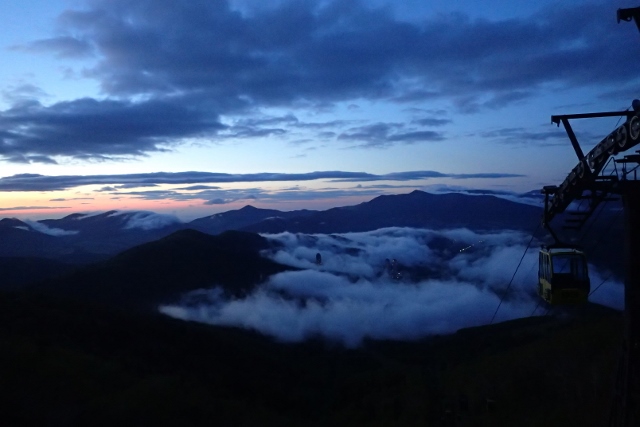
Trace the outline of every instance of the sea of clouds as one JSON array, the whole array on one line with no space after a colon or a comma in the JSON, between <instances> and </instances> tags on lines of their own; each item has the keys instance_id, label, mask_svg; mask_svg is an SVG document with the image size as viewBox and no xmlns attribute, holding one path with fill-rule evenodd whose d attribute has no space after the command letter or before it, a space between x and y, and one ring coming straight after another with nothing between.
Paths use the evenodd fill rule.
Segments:
<instances>
[{"instance_id":1,"label":"sea of clouds","mask_svg":"<svg viewBox=\"0 0 640 427\"><path fill-rule=\"evenodd\" d=\"M271 276L250 294L242 298L227 298L221 288L202 289L185 295L181 303L159 307L162 313L186 320L253 329L283 341L299 341L318 336L337 341L351 347L359 345L364 338L412 340L430 335L452 333L461 328L490 323L502 298L495 322L545 313L534 290L537 282L538 245L536 241L527 249L531 237L516 231L480 233L466 229L434 230L403 228L387 228L369 232L323 235L284 233L265 236L278 247L263 254L276 261L299 269ZM616 308L622 308L623 294L622 284L610 279L589 299ZM590 265L592 290L608 276ZM393 259L397 267L389 267ZM322 263L316 263L318 253Z\"/></svg>"}]
</instances>

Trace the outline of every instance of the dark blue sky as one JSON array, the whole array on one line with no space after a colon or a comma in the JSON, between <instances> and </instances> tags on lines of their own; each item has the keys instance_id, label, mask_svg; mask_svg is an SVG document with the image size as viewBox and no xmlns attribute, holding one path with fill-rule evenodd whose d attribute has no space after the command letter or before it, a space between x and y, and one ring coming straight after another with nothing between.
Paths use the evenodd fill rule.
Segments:
<instances>
[{"instance_id":1,"label":"dark blue sky","mask_svg":"<svg viewBox=\"0 0 640 427\"><path fill-rule=\"evenodd\" d=\"M638 6L630 1L507 2L503 1L337 1L85 0L8 0L0 5L3 65L0 75L0 209L18 215L56 216L70 211L143 208L193 216L216 209L227 210L247 203L284 209L350 204L386 192L405 192L417 188L478 188L522 192L561 182L576 160L564 132L550 125L550 114L626 109L640 93L640 69L633 53L640 49L640 35L633 24L616 24L616 8ZM575 124L579 138L589 148L616 125L616 118Z\"/></svg>"}]
</instances>

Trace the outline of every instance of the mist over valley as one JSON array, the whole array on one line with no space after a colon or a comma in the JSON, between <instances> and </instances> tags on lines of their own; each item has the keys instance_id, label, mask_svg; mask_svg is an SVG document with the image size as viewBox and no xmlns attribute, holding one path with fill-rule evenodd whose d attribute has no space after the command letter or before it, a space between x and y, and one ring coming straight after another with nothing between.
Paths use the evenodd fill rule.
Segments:
<instances>
[{"instance_id":1,"label":"mist over valley","mask_svg":"<svg viewBox=\"0 0 640 427\"><path fill-rule=\"evenodd\" d=\"M107 306L146 311L159 309L162 313L187 320L252 329L284 341L299 341L318 336L356 347L364 338L389 339L416 339L489 323L497 305L501 303L495 322L545 313L535 293L538 270L538 248L550 238L543 232L531 236L541 216L541 208L489 195L433 194L416 191L405 195L381 196L359 205L320 211L274 211L247 206L238 210L208 216L185 223L172 216L145 212L109 212L86 215L77 213L57 220L27 221L8 219L0 220L0 252L5 254L0 263L7 271L0 283L6 289L25 289L99 303ZM592 247L597 257L589 258L593 287L608 277L608 284L593 295L591 301L622 309L621 273L600 248ZM40 263L44 268L29 268Z\"/></svg>"},{"instance_id":2,"label":"mist over valley","mask_svg":"<svg viewBox=\"0 0 640 427\"><path fill-rule=\"evenodd\" d=\"M8 219L0 221L1 280L0 317L7 326L0 334L7 347L8 367L19 361L43 367L53 384L71 374L55 364L66 364L92 384L107 384L79 398L82 379L68 381L69 393L59 397L59 407L68 408L76 402L84 409L77 422L104 416L101 408L111 408L114 421L133 416L143 396L155 401L171 395L171 412L205 398L216 405L223 419L250 422L269 420L306 420L314 412L321 424L336 416L346 422L352 416L363 417L362 406L367 399L380 405L375 416L390 419L401 416L407 426L422 420L439 420L453 405L470 420L489 416L486 399L505 399L523 386L515 372L522 372L549 388L558 374L582 385L578 374L564 372L561 362L549 377L514 354L524 351L536 358L553 348L557 359L587 369L610 372L624 292L616 265L594 244L589 266L592 288L604 283L582 308L556 309L541 303L535 291L538 271L538 248L549 238L541 232L531 235L540 219L541 208L486 195L436 195L416 191L410 194L380 197L359 205L320 211L279 212L250 206L185 223L167 214L113 211L33 222ZM479 363L497 363L508 367L481 379ZM606 391L607 373L595 382L598 392L581 400L591 403ZM43 396L37 403L48 408L38 419L50 419L56 411ZM131 391L121 384L136 386L140 395L114 411ZM511 401L503 407L508 420L520 418ZM42 383L39 374L18 370L23 378ZM581 345L556 345L572 336L581 337ZM195 414L187 417L195 426L207 419ZM462 409L460 395L474 404L472 409ZM13 404L20 409L27 402L15 394ZM579 358L586 345L595 359ZM294 394L308 396L291 407ZM616 218L616 208L603 214L604 218ZM123 383L109 383L107 376L114 375ZM246 411L264 404L261 413ZM178 389L190 390L185 396L175 395ZM7 386L20 388L12 379Z\"/></svg>"}]
</instances>

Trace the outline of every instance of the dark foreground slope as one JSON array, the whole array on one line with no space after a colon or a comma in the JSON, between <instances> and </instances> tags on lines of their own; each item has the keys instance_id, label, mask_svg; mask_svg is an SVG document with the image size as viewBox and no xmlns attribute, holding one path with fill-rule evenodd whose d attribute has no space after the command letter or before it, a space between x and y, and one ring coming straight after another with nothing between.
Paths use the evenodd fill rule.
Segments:
<instances>
[{"instance_id":1,"label":"dark foreground slope","mask_svg":"<svg viewBox=\"0 0 640 427\"><path fill-rule=\"evenodd\" d=\"M132 248L104 262L81 268L69 275L50 280L35 286L35 290L85 301L94 301L104 305L133 309L154 310L158 304L177 301L182 294L195 289L220 286L230 295L240 295L250 290L270 275L283 271L288 268L260 256L259 251L268 247L268 241L257 234L232 231L213 236L193 230L182 230L161 239Z\"/></svg>"},{"instance_id":2,"label":"dark foreground slope","mask_svg":"<svg viewBox=\"0 0 640 427\"><path fill-rule=\"evenodd\" d=\"M44 258L22 257L0 257L0 290L7 291L13 291L22 289L34 283L54 277L58 277L67 274L75 269L76 266L54 260Z\"/></svg>"},{"instance_id":3,"label":"dark foreground slope","mask_svg":"<svg viewBox=\"0 0 640 427\"><path fill-rule=\"evenodd\" d=\"M216 425L241 426L269 425L346 426L438 426L445 425L468 426L601 426L606 414L621 321L619 314L605 312L564 318L531 318L461 331L455 335L416 342L367 342L362 349L348 350L318 341L302 344L283 345L251 332L193 324L159 316L117 313L90 306L39 296L0 294L0 392L4 396L0 411L1 426L205 426Z\"/></svg>"}]
</instances>

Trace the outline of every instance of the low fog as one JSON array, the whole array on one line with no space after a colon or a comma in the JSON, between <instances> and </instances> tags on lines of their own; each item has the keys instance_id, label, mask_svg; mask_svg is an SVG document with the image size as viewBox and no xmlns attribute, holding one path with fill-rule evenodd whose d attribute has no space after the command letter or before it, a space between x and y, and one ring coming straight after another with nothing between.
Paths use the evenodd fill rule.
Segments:
<instances>
[{"instance_id":1,"label":"low fog","mask_svg":"<svg viewBox=\"0 0 640 427\"><path fill-rule=\"evenodd\" d=\"M41 233L53 236L61 236L74 235L79 233L79 231L73 231L65 230L58 228L49 227L45 224L40 222L35 221L25 220L24 222L30 226L34 230Z\"/></svg>"},{"instance_id":2,"label":"low fog","mask_svg":"<svg viewBox=\"0 0 640 427\"><path fill-rule=\"evenodd\" d=\"M387 228L370 232L323 235L287 234L265 235L277 248L263 254L275 261L300 269L271 276L252 293L241 299L228 299L221 288L202 289L185 295L180 304L160 307L160 311L173 317L217 325L237 326L256 330L284 341L298 341L317 336L341 342L348 346L356 346L365 338L410 340L430 335L452 333L461 328L489 324L502 296L503 301L494 322L546 313L535 292L539 245L535 240L527 251L508 291L507 287L530 239L528 235L514 231L493 232L485 234L462 229L440 231L404 228ZM591 301L622 309L623 286L610 279L591 296ZM608 276L590 265L592 290Z\"/></svg>"},{"instance_id":3,"label":"low fog","mask_svg":"<svg viewBox=\"0 0 640 427\"><path fill-rule=\"evenodd\" d=\"M131 229L138 228L146 231L151 230L159 229L173 225L183 223L180 219L174 215L165 214L161 214L145 211L136 211L131 214L124 228L127 229ZM126 215L130 213L126 212L119 212L116 214Z\"/></svg>"}]
</instances>

